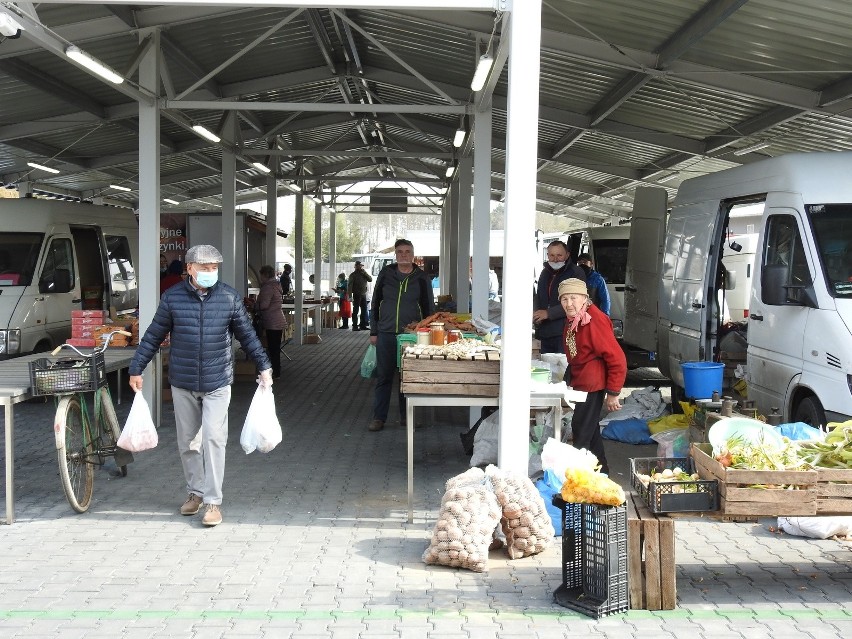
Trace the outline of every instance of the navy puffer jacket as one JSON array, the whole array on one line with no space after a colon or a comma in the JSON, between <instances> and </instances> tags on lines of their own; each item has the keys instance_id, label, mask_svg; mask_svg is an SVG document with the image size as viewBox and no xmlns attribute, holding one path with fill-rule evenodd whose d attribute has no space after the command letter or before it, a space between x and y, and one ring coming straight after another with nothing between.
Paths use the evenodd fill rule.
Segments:
<instances>
[{"instance_id":1,"label":"navy puffer jacket","mask_svg":"<svg viewBox=\"0 0 852 639\"><path fill-rule=\"evenodd\" d=\"M271 365L266 353L254 330L239 293L227 284L219 282L209 289L205 297L200 297L187 278L183 283L173 286L164 293L151 324L146 331L129 366L129 375L140 375L156 353L166 336L171 332L171 343L169 363L169 380L171 385L190 391L208 392L233 384L232 337L236 336L243 348L254 360L259 371L270 369Z\"/></svg>"}]
</instances>

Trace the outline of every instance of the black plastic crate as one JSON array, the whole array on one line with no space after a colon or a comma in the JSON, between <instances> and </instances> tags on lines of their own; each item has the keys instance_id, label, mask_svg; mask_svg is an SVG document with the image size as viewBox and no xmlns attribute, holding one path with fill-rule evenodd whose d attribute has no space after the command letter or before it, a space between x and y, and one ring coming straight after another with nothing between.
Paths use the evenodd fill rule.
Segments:
<instances>
[{"instance_id":1,"label":"black plastic crate","mask_svg":"<svg viewBox=\"0 0 852 639\"><path fill-rule=\"evenodd\" d=\"M64 358L52 360L47 358L42 358L29 362L30 382L32 395L36 396L89 391L93 391L107 383L103 353L99 352L85 358Z\"/></svg>"},{"instance_id":2,"label":"black plastic crate","mask_svg":"<svg viewBox=\"0 0 852 639\"><path fill-rule=\"evenodd\" d=\"M554 593L554 599L557 604L597 618L611 614L627 611L629 606L627 555L627 525L626 506L607 506L567 503L558 495L551 501L562 511L563 531L563 583Z\"/></svg>"},{"instance_id":3,"label":"black plastic crate","mask_svg":"<svg viewBox=\"0 0 852 639\"><path fill-rule=\"evenodd\" d=\"M720 503L718 480L700 480L657 482L652 481L645 485L636 474L651 475L652 471L657 472L678 467L688 474L695 473L693 459L686 457L680 458L630 458L631 484L653 513L704 511L715 511L719 509Z\"/></svg>"}]
</instances>

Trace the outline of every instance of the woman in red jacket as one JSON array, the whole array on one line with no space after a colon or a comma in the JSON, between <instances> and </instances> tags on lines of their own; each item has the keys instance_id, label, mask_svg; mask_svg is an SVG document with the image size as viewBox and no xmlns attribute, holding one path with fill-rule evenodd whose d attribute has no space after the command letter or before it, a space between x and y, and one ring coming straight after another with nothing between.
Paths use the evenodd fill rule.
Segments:
<instances>
[{"instance_id":1,"label":"woman in red jacket","mask_svg":"<svg viewBox=\"0 0 852 639\"><path fill-rule=\"evenodd\" d=\"M563 331L563 342L570 373L570 384L574 389L588 392L586 401L577 404L572 417L573 447L589 449L598 458L602 472L609 473L599 426L601 410L605 402L608 411L615 411L621 408L619 396L626 377L626 358L614 335L610 318L590 302L586 283L580 279L570 278L560 283L558 290L560 302L567 315Z\"/></svg>"}]
</instances>

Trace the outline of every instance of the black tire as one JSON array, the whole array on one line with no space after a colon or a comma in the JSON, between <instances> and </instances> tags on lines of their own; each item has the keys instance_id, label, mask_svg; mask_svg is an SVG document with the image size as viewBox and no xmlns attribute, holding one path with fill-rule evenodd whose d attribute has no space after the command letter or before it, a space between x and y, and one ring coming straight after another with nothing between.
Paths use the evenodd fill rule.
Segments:
<instances>
[{"instance_id":1,"label":"black tire","mask_svg":"<svg viewBox=\"0 0 852 639\"><path fill-rule=\"evenodd\" d=\"M112 447L116 445L121 433L113 403L107 387L103 387L97 391L100 395L99 399L100 411L100 426L102 430L103 444L106 447ZM118 467L122 477L126 477L128 472L126 464Z\"/></svg>"},{"instance_id":2,"label":"black tire","mask_svg":"<svg viewBox=\"0 0 852 639\"><path fill-rule=\"evenodd\" d=\"M815 396L809 395L798 402L794 411L793 420L795 422L799 421L804 422L816 428L824 429L827 423L826 417L822 406L820 402Z\"/></svg>"},{"instance_id":3,"label":"black tire","mask_svg":"<svg viewBox=\"0 0 852 639\"><path fill-rule=\"evenodd\" d=\"M94 453L91 438L87 431L79 401L73 396L67 396L60 401L57 410L56 424L57 432L57 451L60 476L67 501L76 512L83 513L88 509L93 492L94 468L92 457Z\"/></svg>"}]
</instances>

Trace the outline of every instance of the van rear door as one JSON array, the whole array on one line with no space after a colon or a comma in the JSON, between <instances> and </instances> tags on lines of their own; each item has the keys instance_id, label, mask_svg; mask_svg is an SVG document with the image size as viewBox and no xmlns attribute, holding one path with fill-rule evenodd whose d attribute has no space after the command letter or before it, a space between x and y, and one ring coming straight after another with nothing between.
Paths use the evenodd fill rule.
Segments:
<instances>
[{"instance_id":1,"label":"van rear door","mask_svg":"<svg viewBox=\"0 0 852 639\"><path fill-rule=\"evenodd\" d=\"M649 187L636 188L629 241L624 297L624 342L650 352L657 351L658 300L660 292L660 270L666 227L667 193L665 189Z\"/></svg>"}]
</instances>

